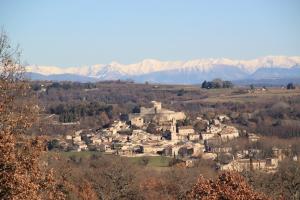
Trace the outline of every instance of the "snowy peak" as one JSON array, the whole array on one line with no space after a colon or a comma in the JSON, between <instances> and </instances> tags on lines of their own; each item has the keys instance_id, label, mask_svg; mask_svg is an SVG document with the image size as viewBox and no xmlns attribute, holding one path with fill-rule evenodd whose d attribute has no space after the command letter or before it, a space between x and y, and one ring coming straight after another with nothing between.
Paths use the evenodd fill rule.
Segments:
<instances>
[{"instance_id":1,"label":"snowy peak","mask_svg":"<svg viewBox=\"0 0 300 200\"><path fill-rule=\"evenodd\" d=\"M215 78L225 78L232 77L232 80L245 78L253 74L258 70L264 68L271 68L265 73L271 73L273 68L288 69L292 68L294 66L300 65L300 56L268 56L250 60L236 60L225 58L213 59L215 58L189 60L187 61L161 61L153 59L146 59L140 62L131 64L122 64L115 61L108 64L98 64L90 66L72 67L42 66L33 65L26 67L27 71L33 73L37 73L43 75L52 75L71 74L83 76L100 80L107 80L126 79L128 78L141 81L154 80L158 82L162 82L164 77L162 75L171 79L177 76L181 79L181 74L185 75L186 79L195 79L195 81L201 81L202 79ZM141 77L145 77L142 80Z\"/></svg>"},{"instance_id":2,"label":"snowy peak","mask_svg":"<svg viewBox=\"0 0 300 200\"><path fill-rule=\"evenodd\" d=\"M105 66L103 65L100 64L91 66L71 67L66 67L66 68L54 66L36 66L38 65L26 66L26 68L27 72L40 73L38 74L46 75L65 74L74 74L86 76L96 76L97 72L102 68Z\"/></svg>"}]
</instances>

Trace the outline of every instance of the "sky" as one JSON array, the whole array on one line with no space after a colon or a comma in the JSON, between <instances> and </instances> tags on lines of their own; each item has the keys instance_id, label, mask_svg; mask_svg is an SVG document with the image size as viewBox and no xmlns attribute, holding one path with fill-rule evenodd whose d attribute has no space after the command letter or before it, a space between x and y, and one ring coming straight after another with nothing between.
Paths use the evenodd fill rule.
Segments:
<instances>
[{"instance_id":1,"label":"sky","mask_svg":"<svg viewBox=\"0 0 300 200\"><path fill-rule=\"evenodd\" d=\"M23 50L22 59L29 64L67 66L90 65L115 61L126 64L133 63L149 58L163 60L186 60L206 58L252 59L269 55L279 55L296 56L300 55L300 0L147 0L52 0L48 1L38 0L0 0L0 24L5 30L14 44L19 44Z\"/></svg>"}]
</instances>

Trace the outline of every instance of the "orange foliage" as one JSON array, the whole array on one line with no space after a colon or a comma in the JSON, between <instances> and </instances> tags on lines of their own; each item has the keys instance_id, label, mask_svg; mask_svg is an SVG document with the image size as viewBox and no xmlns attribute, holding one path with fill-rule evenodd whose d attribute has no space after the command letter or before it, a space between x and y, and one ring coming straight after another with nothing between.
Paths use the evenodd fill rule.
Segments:
<instances>
[{"instance_id":1,"label":"orange foliage","mask_svg":"<svg viewBox=\"0 0 300 200\"><path fill-rule=\"evenodd\" d=\"M40 164L40 157L44 150L44 142L42 138L32 137L26 135L26 131L30 128L38 111L38 107L34 103L29 92L29 86L23 78L23 68L19 63L17 50L13 49L9 44L6 34L3 31L0 35L0 199L63 199L64 195L56 190L56 186L52 171L45 170Z\"/></svg>"},{"instance_id":2,"label":"orange foliage","mask_svg":"<svg viewBox=\"0 0 300 200\"><path fill-rule=\"evenodd\" d=\"M230 199L243 200L265 200L269 199L264 195L260 193L255 192L248 184L240 174L236 173L227 172L220 175L216 181L206 179L201 176L198 180L197 184L187 193L186 199L193 200L201 199L202 200L216 200L225 199L232 200Z\"/></svg>"},{"instance_id":3,"label":"orange foliage","mask_svg":"<svg viewBox=\"0 0 300 200\"><path fill-rule=\"evenodd\" d=\"M94 190L91 184L92 183L90 183L86 181L84 181L79 187L78 195L80 199L85 200L96 200L98 199L97 195Z\"/></svg>"}]
</instances>

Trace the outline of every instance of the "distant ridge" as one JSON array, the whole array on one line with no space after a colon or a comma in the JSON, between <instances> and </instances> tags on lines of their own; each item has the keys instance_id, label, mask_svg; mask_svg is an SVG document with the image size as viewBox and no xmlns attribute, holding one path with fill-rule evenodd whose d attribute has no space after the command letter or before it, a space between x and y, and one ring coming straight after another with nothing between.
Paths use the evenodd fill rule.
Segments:
<instances>
[{"instance_id":1,"label":"distant ridge","mask_svg":"<svg viewBox=\"0 0 300 200\"><path fill-rule=\"evenodd\" d=\"M54 66L40 66L34 65L26 67L28 73L28 77L34 80L40 80L73 81L86 82L106 80L123 80L130 79L137 82L174 83L187 84L196 84L206 80L210 80L218 78L234 81L253 80L251 81L282 79L300 79L300 56L267 56L261 58L250 60L235 60L223 58L219 59L202 59L186 61L161 61L150 59L144 60L138 63L125 65L117 62L113 62L109 64L99 64L90 66L74 67L69 67L65 68Z\"/></svg>"},{"instance_id":2,"label":"distant ridge","mask_svg":"<svg viewBox=\"0 0 300 200\"><path fill-rule=\"evenodd\" d=\"M58 81L64 81L81 82L93 82L97 81L97 79L89 77L73 74L61 74L49 75L45 75L37 73L30 72L26 72L26 78L32 80L41 80Z\"/></svg>"}]
</instances>

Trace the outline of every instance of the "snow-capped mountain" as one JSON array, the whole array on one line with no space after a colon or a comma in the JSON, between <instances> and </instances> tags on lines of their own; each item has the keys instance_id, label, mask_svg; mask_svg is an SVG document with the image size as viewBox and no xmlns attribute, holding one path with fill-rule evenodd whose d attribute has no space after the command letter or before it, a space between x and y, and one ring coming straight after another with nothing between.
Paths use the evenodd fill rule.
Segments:
<instances>
[{"instance_id":1,"label":"snow-capped mountain","mask_svg":"<svg viewBox=\"0 0 300 200\"><path fill-rule=\"evenodd\" d=\"M65 74L72 75L76 75L79 77L91 78L91 80L105 80L128 79L132 79L139 82L151 81L153 82L176 83L198 83L204 80L210 80L216 78L222 78L228 80L235 80L262 78L267 78L277 72L279 78L288 78L290 74L293 78L300 78L300 74L294 73L299 71L297 66L300 66L300 56L268 56L251 60L235 60L223 58L219 59L201 59L185 61L162 61L151 59L146 59L138 63L130 64L122 64L117 62L113 62L109 64L99 64L90 66L70 67L44 66L40 66L34 65L25 67L29 73L30 72L33 79L35 74L43 75L47 77L52 76ZM284 73L280 73L283 69ZM291 74L289 72L291 69Z\"/></svg>"}]
</instances>

